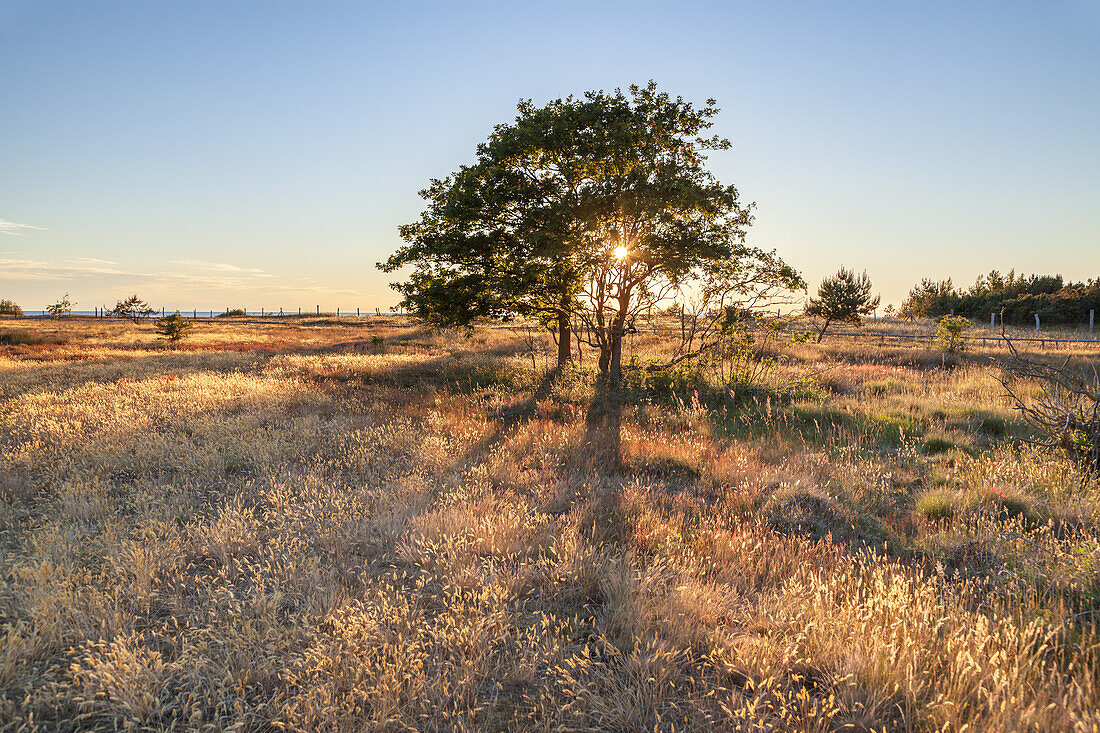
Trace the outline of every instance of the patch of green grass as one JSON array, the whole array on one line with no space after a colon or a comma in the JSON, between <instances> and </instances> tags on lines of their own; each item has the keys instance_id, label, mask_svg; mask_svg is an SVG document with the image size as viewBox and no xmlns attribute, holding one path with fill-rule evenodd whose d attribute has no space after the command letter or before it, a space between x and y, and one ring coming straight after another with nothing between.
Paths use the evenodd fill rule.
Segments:
<instances>
[{"instance_id":1,"label":"patch of green grass","mask_svg":"<svg viewBox=\"0 0 1100 733\"><path fill-rule=\"evenodd\" d=\"M866 415L867 423L867 432L878 440L895 446L900 445L906 435L912 435L920 432L919 426L910 418L881 412L870 412Z\"/></svg>"},{"instance_id":2,"label":"patch of green grass","mask_svg":"<svg viewBox=\"0 0 1100 733\"><path fill-rule=\"evenodd\" d=\"M956 448L956 444L947 438L942 436L928 436L921 442L922 451L928 455L935 455L948 452Z\"/></svg>"},{"instance_id":3,"label":"patch of green grass","mask_svg":"<svg viewBox=\"0 0 1100 733\"><path fill-rule=\"evenodd\" d=\"M883 396L902 392L906 390L906 385L898 379L891 378L871 381L864 383L860 391L863 395L870 396Z\"/></svg>"},{"instance_id":4,"label":"patch of green grass","mask_svg":"<svg viewBox=\"0 0 1100 733\"><path fill-rule=\"evenodd\" d=\"M952 492L940 490L934 490L924 494L917 499L915 509L918 514L928 520L943 520L953 518L957 512L958 496Z\"/></svg>"}]
</instances>

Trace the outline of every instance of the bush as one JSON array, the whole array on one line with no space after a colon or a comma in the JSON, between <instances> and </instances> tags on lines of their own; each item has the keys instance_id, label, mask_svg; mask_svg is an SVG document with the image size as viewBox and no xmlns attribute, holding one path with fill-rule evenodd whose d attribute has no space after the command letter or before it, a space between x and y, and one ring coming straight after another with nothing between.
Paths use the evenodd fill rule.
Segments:
<instances>
[{"instance_id":1,"label":"bush","mask_svg":"<svg viewBox=\"0 0 1100 733\"><path fill-rule=\"evenodd\" d=\"M1015 407L1026 423L1040 434L1041 438L1032 442L1049 450L1063 451L1080 464L1091 474L1100 475L1100 376L1094 368L1091 375L1083 376L1070 367L1068 361L1059 366L1031 360L1021 355L1008 340L1012 356L998 379L1007 392ZM1030 395L1021 389L1016 381L1021 379L1039 383L1040 394Z\"/></svg>"},{"instance_id":2,"label":"bush","mask_svg":"<svg viewBox=\"0 0 1100 733\"><path fill-rule=\"evenodd\" d=\"M181 316L178 311L171 315L160 318L155 321L156 330L160 338L164 338L171 342L179 341L188 335L192 327L191 321Z\"/></svg>"},{"instance_id":3,"label":"bush","mask_svg":"<svg viewBox=\"0 0 1100 733\"><path fill-rule=\"evenodd\" d=\"M11 300L3 299L5 300L0 300L0 315L17 316L22 316L23 312L22 308Z\"/></svg>"},{"instance_id":4,"label":"bush","mask_svg":"<svg viewBox=\"0 0 1100 733\"><path fill-rule=\"evenodd\" d=\"M230 309L225 312L217 314L215 317L242 317L247 315L245 309Z\"/></svg>"},{"instance_id":5,"label":"bush","mask_svg":"<svg viewBox=\"0 0 1100 733\"><path fill-rule=\"evenodd\" d=\"M940 319L936 326L935 337L938 347L942 350L949 353L962 352L965 348L965 340L963 334L973 325L966 317L949 315Z\"/></svg>"}]
</instances>

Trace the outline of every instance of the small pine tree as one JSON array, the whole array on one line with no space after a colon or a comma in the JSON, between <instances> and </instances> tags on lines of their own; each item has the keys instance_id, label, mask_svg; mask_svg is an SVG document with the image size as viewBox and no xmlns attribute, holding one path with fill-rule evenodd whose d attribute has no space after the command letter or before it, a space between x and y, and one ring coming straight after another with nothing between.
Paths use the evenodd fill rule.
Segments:
<instances>
[{"instance_id":1,"label":"small pine tree","mask_svg":"<svg viewBox=\"0 0 1100 733\"><path fill-rule=\"evenodd\" d=\"M962 352L965 348L964 332L972 326L971 322L966 317L948 315L940 319L937 323L935 331L936 342L940 349L949 353Z\"/></svg>"},{"instance_id":2,"label":"small pine tree","mask_svg":"<svg viewBox=\"0 0 1100 733\"><path fill-rule=\"evenodd\" d=\"M63 298L57 302L46 307L46 312L51 316L59 320L63 316L71 314L73 304L70 300L70 296L67 292Z\"/></svg>"},{"instance_id":3,"label":"small pine tree","mask_svg":"<svg viewBox=\"0 0 1100 733\"><path fill-rule=\"evenodd\" d=\"M841 267L835 276L825 278L819 287L817 299L810 299L805 314L823 318L824 322L818 335L817 342L821 341L829 325L834 322L860 323L861 316L869 314L879 305L880 296L871 296L872 284L865 270L859 277L851 270Z\"/></svg>"},{"instance_id":4,"label":"small pine tree","mask_svg":"<svg viewBox=\"0 0 1100 733\"><path fill-rule=\"evenodd\" d=\"M155 321L156 330L160 338L164 338L171 342L179 341L189 335L192 325L191 321L181 316L178 311L173 314L160 318Z\"/></svg>"},{"instance_id":5,"label":"small pine tree","mask_svg":"<svg viewBox=\"0 0 1100 733\"><path fill-rule=\"evenodd\" d=\"M5 299L0 301L0 315L19 316L23 316L23 311L21 307L11 300Z\"/></svg>"},{"instance_id":6,"label":"small pine tree","mask_svg":"<svg viewBox=\"0 0 1100 733\"><path fill-rule=\"evenodd\" d=\"M139 323L142 319L152 315L156 312L148 303L135 294L124 300L117 301L116 306L108 312L110 316L130 318L135 323Z\"/></svg>"}]
</instances>

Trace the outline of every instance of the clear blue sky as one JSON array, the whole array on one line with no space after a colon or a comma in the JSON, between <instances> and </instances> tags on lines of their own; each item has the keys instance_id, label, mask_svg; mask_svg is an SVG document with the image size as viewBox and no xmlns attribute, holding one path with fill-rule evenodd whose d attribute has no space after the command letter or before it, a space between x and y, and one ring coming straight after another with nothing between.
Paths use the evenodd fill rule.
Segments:
<instances>
[{"instance_id":1,"label":"clear blue sky","mask_svg":"<svg viewBox=\"0 0 1100 733\"><path fill-rule=\"evenodd\" d=\"M69 2L0 0L0 294L35 310L68 291L84 310L134 292L169 308L385 307L397 300L374 265L400 244L395 229L420 211L419 188L469 160L494 123L512 119L518 98L546 99L653 79L668 91L698 101L714 96L722 108L717 127L735 146L710 158L714 172L759 205L749 241L778 251L814 282L841 264L868 271L885 302L896 303L923 275L965 282L992 268L1061 273L1072 279L1100 275L1100 3L1083 0L1036 2L697 3L591 2L495 3Z\"/></svg>"}]
</instances>

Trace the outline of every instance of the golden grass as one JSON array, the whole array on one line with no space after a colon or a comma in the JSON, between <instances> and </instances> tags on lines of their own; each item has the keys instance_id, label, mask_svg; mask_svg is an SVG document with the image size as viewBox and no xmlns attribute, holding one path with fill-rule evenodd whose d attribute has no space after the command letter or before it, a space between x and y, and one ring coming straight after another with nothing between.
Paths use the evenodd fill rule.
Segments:
<instances>
[{"instance_id":1,"label":"golden grass","mask_svg":"<svg viewBox=\"0 0 1100 733\"><path fill-rule=\"evenodd\" d=\"M587 373L549 376L509 331L480 330L470 339L413 328L324 319L291 323L201 322L188 349L156 345L149 326L76 319L27 326L64 332L65 344L0 351L0 730L393 730L1094 731L1100 729L1100 501L1067 461L1019 447L1023 434L980 354L949 366L933 351L841 343L785 346L790 361L765 387L679 395L634 391L620 409L601 407ZM648 353L665 347L647 336L633 346ZM801 377L798 391L775 386Z\"/></svg>"}]
</instances>

